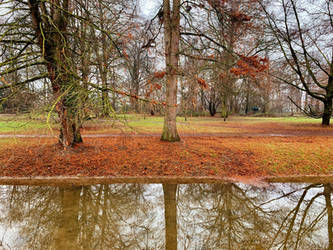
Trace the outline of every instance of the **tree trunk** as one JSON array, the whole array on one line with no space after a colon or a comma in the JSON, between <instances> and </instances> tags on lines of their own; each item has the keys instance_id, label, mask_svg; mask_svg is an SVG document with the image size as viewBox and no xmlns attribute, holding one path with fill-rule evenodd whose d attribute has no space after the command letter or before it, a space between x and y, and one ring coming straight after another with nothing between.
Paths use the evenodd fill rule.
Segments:
<instances>
[{"instance_id":1,"label":"tree trunk","mask_svg":"<svg viewBox=\"0 0 333 250\"><path fill-rule=\"evenodd\" d=\"M169 141L180 141L180 138L178 134L176 125L177 105L177 89L179 52L180 28L180 0L173 0L173 7L171 12L170 5L170 0L164 0L164 37L165 41L166 73L166 79L167 83L166 90L166 110L164 122L163 132L160 140Z\"/></svg>"},{"instance_id":2,"label":"tree trunk","mask_svg":"<svg viewBox=\"0 0 333 250\"><path fill-rule=\"evenodd\" d=\"M80 132L81 123L79 113L79 103L82 102L82 95L80 98L77 86L77 80L74 76L76 71L73 67L73 63L71 60L71 52L68 46L68 41L67 36L68 32L67 27L69 20L69 10L70 0L65 0L61 1L62 8L52 7L51 16L52 22L44 17L50 14L45 13L46 9L41 6L41 1L33 0L29 0L28 3L35 33L38 41L38 45L43 52L42 56L45 60L49 78L52 86L53 94L57 103L56 108L61 124L59 139L59 143L66 148L74 145L75 143L82 142L82 138Z\"/></svg>"},{"instance_id":3,"label":"tree trunk","mask_svg":"<svg viewBox=\"0 0 333 250\"><path fill-rule=\"evenodd\" d=\"M80 131L81 127L81 126L80 122L79 122L76 114L70 108L66 107L61 103L58 103L57 107L58 115L59 116L61 125L59 139L59 144L60 144L66 148L67 147L71 147L75 145L77 143L81 143L83 142Z\"/></svg>"},{"instance_id":4,"label":"tree trunk","mask_svg":"<svg viewBox=\"0 0 333 250\"><path fill-rule=\"evenodd\" d=\"M109 96L108 75L108 63L107 59L108 57L108 53L106 47L107 47L106 42L106 37L104 33L102 35L102 55L97 54L100 52L95 53L100 57L98 61L99 61L99 69L101 77L102 85L102 117L106 117L110 115L110 113L112 113L110 106Z\"/></svg>"},{"instance_id":5,"label":"tree trunk","mask_svg":"<svg viewBox=\"0 0 333 250\"><path fill-rule=\"evenodd\" d=\"M247 84L246 93L246 103L245 110L245 114L248 115L249 109L249 101L250 89L250 85L247 79L246 84Z\"/></svg>"},{"instance_id":6,"label":"tree trunk","mask_svg":"<svg viewBox=\"0 0 333 250\"><path fill-rule=\"evenodd\" d=\"M171 82L175 80L169 80L167 75L167 79L168 85L174 85L172 86L168 86L167 89L167 93L166 102L168 106L166 107L166 111L164 121L163 134L162 132L161 140L166 141L172 142L175 141L180 141L180 138L177 131L176 122L177 107L175 105L170 103L176 103L177 94L177 86L173 83ZM170 76L170 78L175 78L175 76Z\"/></svg>"},{"instance_id":7,"label":"tree trunk","mask_svg":"<svg viewBox=\"0 0 333 250\"><path fill-rule=\"evenodd\" d=\"M222 105L221 118L222 116L225 122L228 116L228 112L227 101L227 96L224 94L222 97Z\"/></svg>"},{"instance_id":8,"label":"tree trunk","mask_svg":"<svg viewBox=\"0 0 333 250\"><path fill-rule=\"evenodd\" d=\"M330 125L330 121L332 114L332 98L326 98L324 102L324 111L322 119L322 125Z\"/></svg>"},{"instance_id":9,"label":"tree trunk","mask_svg":"<svg viewBox=\"0 0 333 250\"><path fill-rule=\"evenodd\" d=\"M76 80L68 73L64 73L66 68L70 68L70 66L66 66L66 64L61 64L59 58L63 58L58 55L54 56L54 60L56 67L52 66L48 67L51 82L53 91L53 94L57 100L56 109L60 122L60 131L59 138L58 142L65 148L74 146L77 143L81 143L82 139L80 131L82 124L82 118L79 113L80 105L80 100L83 96L79 96L79 92L76 85L77 85ZM71 91L67 91L68 88Z\"/></svg>"},{"instance_id":10,"label":"tree trunk","mask_svg":"<svg viewBox=\"0 0 333 250\"><path fill-rule=\"evenodd\" d=\"M211 116L214 117L216 113L216 111L215 102L213 101L209 101L209 111Z\"/></svg>"}]
</instances>

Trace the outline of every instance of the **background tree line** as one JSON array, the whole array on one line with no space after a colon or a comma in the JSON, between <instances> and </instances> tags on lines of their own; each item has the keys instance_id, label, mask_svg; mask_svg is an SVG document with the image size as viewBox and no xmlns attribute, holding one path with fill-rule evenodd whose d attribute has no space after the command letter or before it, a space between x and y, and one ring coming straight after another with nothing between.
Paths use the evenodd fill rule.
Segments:
<instances>
[{"instance_id":1,"label":"background tree line","mask_svg":"<svg viewBox=\"0 0 333 250\"><path fill-rule=\"evenodd\" d=\"M0 3L0 95L2 112L18 112L36 109L56 111L61 128L59 142L66 147L82 141L80 130L84 121L92 116L107 116L119 112L134 112L166 115L162 139L169 141L179 140L176 127L176 115L221 114L225 121L229 114L274 113L294 113L302 111L311 116L321 118L323 124L328 125L332 114L333 82L333 59L332 36L333 32L332 3L328 0L313 1L275 0L258 1L250 0L220 1L216 0L178 1L164 0L149 18L144 17L139 1L109 0L11 0Z\"/></svg>"}]
</instances>

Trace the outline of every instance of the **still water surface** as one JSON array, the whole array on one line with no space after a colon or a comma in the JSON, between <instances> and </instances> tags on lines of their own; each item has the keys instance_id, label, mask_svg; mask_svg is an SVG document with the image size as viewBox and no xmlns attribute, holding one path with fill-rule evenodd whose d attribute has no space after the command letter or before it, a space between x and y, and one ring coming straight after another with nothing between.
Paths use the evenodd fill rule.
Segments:
<instances>
[{"instance_id":1,"label":"still water surface","mask_svg":"<svg viewBox=\"0 0 333 250\"><path fill-rule=\"evenodd\" d=\"M333 184L271 184L262 188L241 184L226 183L228 184L118 184L75 187L27 186L0 186L0 249L199 249L333 249L332 216L332 202Z\"/></svg>"}]
</instances>

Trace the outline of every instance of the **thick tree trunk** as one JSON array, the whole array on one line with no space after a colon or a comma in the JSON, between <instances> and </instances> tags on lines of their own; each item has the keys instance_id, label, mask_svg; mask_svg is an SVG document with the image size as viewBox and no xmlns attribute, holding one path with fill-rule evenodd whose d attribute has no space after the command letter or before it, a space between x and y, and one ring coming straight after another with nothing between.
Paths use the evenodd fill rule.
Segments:
<instances>
[{"instance_id":1,"label":"thick tree trunk","mask_svg":"<svg viewBox=\"0 0 333 250\"><path fill-rule=\"evenodd\" d=\"M327 98L326 100L325 98L324 105L324 111L322 119L322 125L330 125L330 121L332 114L332 98Z\"/></svg>"},{"instance_id":2,"label":"thick tree trunk","mask_svg":"<svg viewBox=\"0 0 333 250\"><path fill-rule=\"evenodd\" d=\"M140 107L139 102L136 98L135 101L135 108L134 106L136 113L140 113ZM137 81L137 83L135 87L135 95L138 96L139 96L139 81Z\"/></svg>"},{"instance_id":3,"label":"thick tree trunk","mask_svg":"<svg viewBox=\"0 0 333 250\"><path fill-rule=\"evenodd\" d=\"M173 142L174 141L179 141L180 139L179 135L178 134L176 126L176 122L177 106L176 107L177 99L177 77L174 75L168 75L167 78L167 83L169 86L167 87L166 100L167 105L166 110L164 121L163 133L162 134L161 140Z\"/></svg>"},{"instance_id":4,"label":"thick tree trunk","mask_svg":"<svg viewBox=\"0 0 333 250\"><path fill-rule=\"evenodd\" d=\"M167 86L166 91L166 110L164 122L163 132L160 140L169 141L179 141L180 139L178 134L176 125L177 103L177 81L179 54L180 26L180 0L173 0L173 7L171 12L170 0L164 0L164 37L165 41L166 73Z\"/></svg>"},{"instance_id":5,"label":"thick tree trunk","mask_svg":"<svg viewBox=\"0 0 333 250\"><path fill-rule=\"evenodd\" d=\"M70 110L70 108L62 106L63 107L59 107L58 115L59 115L61 125L59 139L59 144L60 144L65 147L71 147L75 145L77 143L81 143L83 142L80 131L81 126L77 119L75 114ZM60 103L59 106L61 105Z\"/></svg>"},{"instance_id":6,"label":"thick tree trunk","mask_svg":"<svg viewBox=\"0 0 333 250\"><path fill-rule=\"evenodd\" d=\"M71 147L76 143L82 142L82 138L80 132L81 123L78 111L81 100L76 84L77 79L73 76L75 71L73 64L70 59L71 55L67 42L67 27L69 20L69 10L70 0L58 1L58 5L63 7L60 8L52 6L50 14L47 14L45 8L42 7L41 1L33 0L29 0L28 3L30 10L31 16L39 47L43 51L42 55L45 61L53 91L53 94L57 103L56 108L60 121L60 129L59 142L64 148ZM52 22L44 17L48 15L51 15Z\"/></svg>"},{"instance_id":7,"label":"thick tree trunk","mask_svg":"<svg viewBox=\"0 0 333 250\"><path fill-rule=\"evenodd\" d=\"M82 124L82 119L79 113L80 106L79 102L81 97L80 97L77 89L75 86L77 81L69 74L64 73L60 74L58 70L63 73L62 68L67 66L61 65L58 60L54 60L57 67L48 67L49 72L53 90L53 93L57 100L56 109L60 122L60 131L58 143L65 148L72 147L77 143L83 143L80 131ZM66 89L71 87L71 91L65 95ZM54 74L53 72L58 72Z\"/></svg>"}]
</instances>

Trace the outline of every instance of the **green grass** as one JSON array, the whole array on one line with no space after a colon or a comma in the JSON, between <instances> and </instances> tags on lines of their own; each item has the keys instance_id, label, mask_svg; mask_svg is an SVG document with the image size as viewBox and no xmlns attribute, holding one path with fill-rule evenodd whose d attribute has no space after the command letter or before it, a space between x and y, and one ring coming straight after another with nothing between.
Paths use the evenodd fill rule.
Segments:
<instances>
[{"instance_id":1,"label":"green grass","mask_svg":"<svg viewBox=\"0 0 333 250\"><path fill-rule=\"evenodd\" d=\"M241 116L243 117L235 117L231 118L231 121L239 121L247 123L273 122L288 123L320 123L321 121L320 119L316 119L308 117L245 117Z\"/></svg>"},{"instance_id":2,"label":"green grass","mask_svg":"<svg viewBox=\"0 0 333 250\"><path fill-rule=\"evenodd\" d=\"M279 117L275 118L267 117L255 117L231 116L225 123L222 118L218 117L188 117L186 121L185 121L184 117L177 117L178 128L181 133L234 133L245 132L241 126L242 124L245 125L270 123L291 124L320 124L320 120L318 120L306 117ZM146 116L134 114L119 114L116 119L112 118L93 119L88 121L84 124L84 127L91 127L95 128L88 133L115 132L132 132L130 131L157 133L161 132L163 127L164 117L160 116ZM10 116L4 115L0 115L0 134L14 134L49 133L49 126L46 121L47 119L47 114L43 115L16 115ZM57 128L58 126L52 119L50 126L53 128Z\"/></svg>"},{"instance_id":3,"label":"green grass","mask_svg":"<svg viewBox=\"0 0 333 250\"><path fill-rule=\"evenodd\" d=\"M3 132L9 132L13 131L13 132L17 131L32 130L36 130L48 128L47 124L45 123L26 120L27 121L6 121L4 122L0 121L0 131Z\"/></svg>"}]
</instances>

